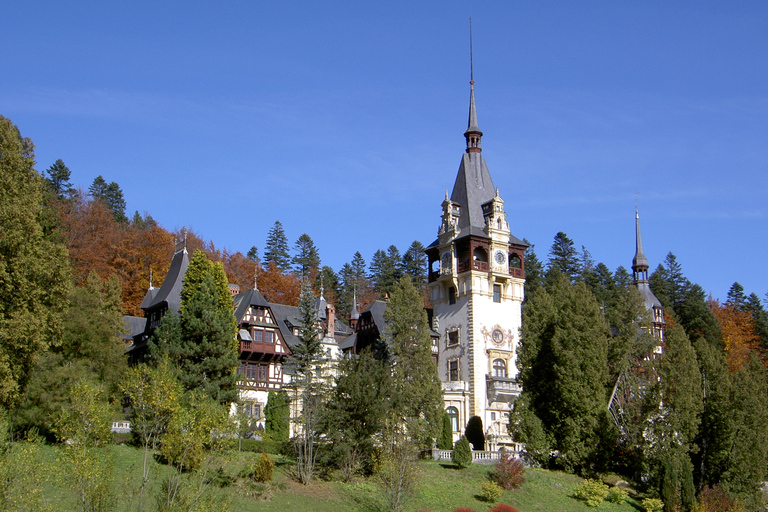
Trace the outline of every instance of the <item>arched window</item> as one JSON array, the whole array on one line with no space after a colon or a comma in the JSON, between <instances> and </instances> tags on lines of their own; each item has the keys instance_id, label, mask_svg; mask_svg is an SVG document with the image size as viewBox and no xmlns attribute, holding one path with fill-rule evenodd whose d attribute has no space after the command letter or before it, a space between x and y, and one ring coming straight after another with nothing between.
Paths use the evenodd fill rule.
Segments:
<instances>
[{"instance_id":1,"label":"arched window","mask_svg":"<svg viewBox=\"0 0 768 512\"><path fill-rule=\"evenodd\" d=\"M452 432L459 432L459 421L458 408L451 406L446 409L446 413L449 417L451 425Z\"/></svg>"},{"instance_id":2,"label":"arched window","mask_svg":"<svg viewBox=\"0 0 768 512\"><path fill-rule=\"evenodd\" d=\"M510 255L509 260L509 267L515 269L521 269L522 267L522 261L519 255L518 255L514 253Z\"/></svg>"},{"instance_id":3,"label":"arched window","mask_svg":"<svg viewBox=\"0 0 768 512\"><path fill-rule=\"evenodd\" d=\"M488 262L488 258L487 253L482 247L478 247L474 249L473 254L473 260L479 262L487 263Z\"/></svg>"},{"instance_id":4,"label":"arched window","mask_svg":"<svg viewBox=\"0 0 768 512\"><path fill-rule=\"evenodd\" d=\"M506 362L502 359L495 359L493 362L493 373L494 377L498 377L507 378L507 369Z\"/></svg>"}]
</instances>

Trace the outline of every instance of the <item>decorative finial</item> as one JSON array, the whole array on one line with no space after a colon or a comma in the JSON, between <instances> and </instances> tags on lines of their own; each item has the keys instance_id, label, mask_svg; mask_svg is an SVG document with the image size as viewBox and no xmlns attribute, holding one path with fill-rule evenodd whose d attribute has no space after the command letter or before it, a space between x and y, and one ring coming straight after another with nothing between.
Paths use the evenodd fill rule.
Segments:
<instances>
[{"instance_id":1,"label":"decorative finial","mask_svg":"<svg viewBox=\"0 0 768 512\"><path fill-rule=\"evenodd\" d=\"M153 289L153 270L150 267L149 290Z\"/></svg>"},{"instance_id":2,"label":"decorative finial","mask_svg":"<svg viewBox=\"0 0 768 512\"><path fill-rule=\"evenodd\" d=\"M472 88L474 83L473 74L473 52L472 31L472 24L471 15L469 19L470 29L470 57L471 77L470 84Z\"/></svg>"},{"instance_id":3,"label":"decorative finial","mask_svg":"<svg viewBox=\"0 0 768 512\"><path fill-rule=\"evenodd\" d=\"M254 290L258 290L257 279L258 266L256 263L254 266Z\"/></svg>"}]
</instances>

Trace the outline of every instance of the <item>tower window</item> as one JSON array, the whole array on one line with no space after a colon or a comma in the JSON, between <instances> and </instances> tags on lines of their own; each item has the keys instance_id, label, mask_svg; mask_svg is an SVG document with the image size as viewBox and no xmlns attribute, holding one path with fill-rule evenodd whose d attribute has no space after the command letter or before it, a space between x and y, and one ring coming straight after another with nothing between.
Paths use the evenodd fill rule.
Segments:
<instances>
[{"instance_id":1,"label":"tower window","mask_svg":"<svg viewBox=\"0 0 768 512\"><path fill-rule=\"evenodd\" d=\"M446 413L450 420L452 432L459 432L459 420L458 409L452 406L447 408L446 409Z\"/></svg>"},{"instance_id":2,"label":"tower window","mask_svg":"<svg viewBox=\"0 0 768 512\"><path fill-rule=\"evenodd\" d=\"M458 345L459 341L459 333L458 328L457 330L449 331L447 335L447 346L453 346Z\"/></svg>"},{"instance_id":3,"label":"tower window","mask_svg":"<svg viewBox=\"0 0 768 512\"><path fill-rule=\"evenodd\" d=\"M448 373L449 381L459 381L459 360L455 359L448 362Z\"/></svg>"},{"instance_id":4,"label":"tower window","mask_svg":"<svg viewBox=\"0 0 768 512\"><path fill-rule=\"evenodd\" d=\"M500 303L501 301L501 286L499 285L493 285L493 302Z\"/></svg>"},{"instance_id":5,"label":"tower window","mask_svg":"<svg viewBox=\"0 0 768 512\"><path fill-rule=\"evenodd\" d=\"M449 298L449 304L452 305L456 303L456 288L454 287L450 287L448 292Z\"/></svg>"},{"instance_id":6,"label":"tower window","mask_svg":"<svg viewBox=\"0 0 768 512\"><path fill-rule=\"evenodd\" d=\"M522 263L521 259L519 255L513 253L509 258L509 267L512 268L517 269L521 269L522 267Z\"/></svg>"},{"instance_id":7,"label":"tower window","mask_svg":"<svg viewBox=\"0 0 768 512\"><path fill-rule=\"evenodd\" d=\"M493 376L496 377L507 378L507 369L506 362L502 359L495 359L493 362Z\"/></svg>"}]
</instances>

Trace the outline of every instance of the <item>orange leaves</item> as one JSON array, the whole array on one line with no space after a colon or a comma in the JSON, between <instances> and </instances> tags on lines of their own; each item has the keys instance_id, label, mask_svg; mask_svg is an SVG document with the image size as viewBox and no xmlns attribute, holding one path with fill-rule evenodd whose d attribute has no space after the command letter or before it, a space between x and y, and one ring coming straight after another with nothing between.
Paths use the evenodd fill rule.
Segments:
<instances>
[{"instance_id":1,"label":"orange leaves","mask_svg":"<svg viewBox=\"0 0 768 512\"><path fill-rule=\"evenodd\" d=\"M708 303L717 320L721 331L730 372L733 373L744 368L751 352L757 352L759 337L755 328L755 323L750 313L746 311L740 311L728 304L721 305L715 300L709 300Z\"/></svg>"}]
</instances>

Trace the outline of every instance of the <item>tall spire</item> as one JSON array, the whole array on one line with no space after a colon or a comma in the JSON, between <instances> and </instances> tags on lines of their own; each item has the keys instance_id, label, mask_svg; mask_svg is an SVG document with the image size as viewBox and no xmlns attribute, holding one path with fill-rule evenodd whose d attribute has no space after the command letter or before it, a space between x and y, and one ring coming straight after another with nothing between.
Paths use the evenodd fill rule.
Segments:
<instances>
[{"instance_id":1,"label":"tall spire","mask_svg":"<svg viewBox=\"0 0 768 512\"><path fill-rule=\"evenodd\" d=\"M473 62L472 27L470 16L470 101L468 127L464 134L467 144L466 152L471 153L475 152L478 153L482 152L481 143L482 132L478 126L475 102L474 91Z\"/></svg>"},{"instance_id":2,"label":"tall spire","mask_svg":"<svg viewBox=\"0 0 768 512\"><path fill-rule=\"evenodd\" d=\"M636 205L636 213L635 217L636 223L636 253L633 259L632 270L633 268L634 276L636 282L648 280L648 261L643 252L640 228L639 215L637 204Z\"/></svg>"}]
</instances>

